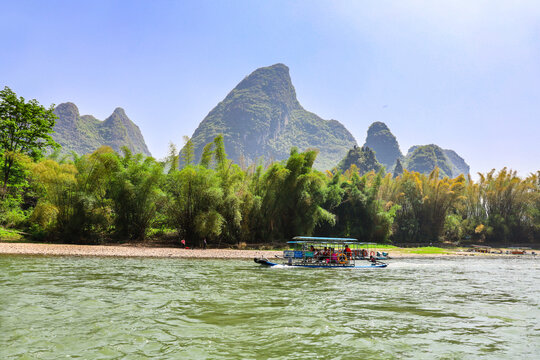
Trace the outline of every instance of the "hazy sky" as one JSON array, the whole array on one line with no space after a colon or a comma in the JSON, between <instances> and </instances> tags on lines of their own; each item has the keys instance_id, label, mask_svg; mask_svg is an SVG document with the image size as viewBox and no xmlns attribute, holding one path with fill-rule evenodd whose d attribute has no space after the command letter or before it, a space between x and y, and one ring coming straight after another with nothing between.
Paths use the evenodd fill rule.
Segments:
<instances>
[{"instance_id":1,"label":"hazy sky","mask_svg":"<svg viewBox=\"0 0 540 360\"><path fill-rule=\"evenodd\" d=\"M91 114L103 120L117 107L123 107L128 115L141 129L151 153L158 158L165 156L169 140L181 145L183 135L191 135L201 120L239 82L256 68L280 62L288 65L299 100L304 107L324 118L340 120L363 145L368 127L374 121L384 121L396 136L404 154L411 145L434 143L454 150L470 164L472 172L509 167L524 175L540 169L540 2L511 0L461 1L157 1L0 1L0 30L2 35L0 59L0 86L8 86L25 98L35 98L44 105L73 101L82 114Z\"/></svg>"}]
</instances>

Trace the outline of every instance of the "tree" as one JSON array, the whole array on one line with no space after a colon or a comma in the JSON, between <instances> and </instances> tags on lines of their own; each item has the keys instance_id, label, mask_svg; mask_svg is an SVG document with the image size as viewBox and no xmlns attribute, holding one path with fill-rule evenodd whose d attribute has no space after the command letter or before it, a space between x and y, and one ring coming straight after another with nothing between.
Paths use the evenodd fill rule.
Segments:
<instances>
[{"instance_id":1,"label":"tree","mask_svg":"<svg viewBox=\"0 0 540 360\"><path fill-rule=\"evenodd\" d=\"M60 164L50 159L44 159L34 164L32 171L37 184L42 188L42 194L32 215L32 221L39 224L54 237L67 241L78 242L87 242L91 239L97 240L105 235L111 224L111 209L108 188L119 165L116 153L109 147L103 146L90 155L74 156L73 163Z\"/></svg>"},{"instance_id":2,"label":"tree","mask_svg":"<svg viewBox=\"0 0 540 360\"><path fill-rule=\"evenodd\" d=\"M200 247L204 238L212 239L217 237L221 234L224 223L224 219L218 210L223 200L223 192L219 185L219 180L214 170L199 166L188 165L181 170L167 174L167 182L166 189L168 197L168 217L171 225L177 228L181 237L187 240L189 244L198 244Z\"/></svg>"},{"instance_id":3,"label":"tree","mask_svg":"<svg viewBox=\"0 0 540 360\"><path fill-rule=\"evenodd\" d=\"M163 177L163 166L150 157L144 158L142 154L138 154L134 156L128 156L129 152L128 147L123 147L124 154L123 158L119 157L121 164L113 174L113 178L109 185L109 195L112 200L112 205L115 215L115 228L117 235L135 240L141 240L145 238L146 233L156 216L158 209L164 205L164 194L159 187Z\"/></svg>"},{"instance_id":4,"label":"tree","mask_svg":"<svg viewBox=\"0 0 540 360\"><path fill-rule=\"evenodd\" d=\"M331 224L335 223L335 216L323 208L325 193L325 175L311 168L318 153L314 149L299 153L297 148L292 148L290 155L285 165L280 163L274 163L266 172L259 183L262 202L261 207L262 216L261 217L262 223L259 229L261 238L276 240L289 239L296 235L311 235L316 225L320 223L327 222Z\"/></svg>"},{"instance_id":5,"label":"tree","mask_svg":"<svg viewBox=\"0 0 540 360\"><path fill-rule=\"evenodd\" d=\"M183 138L185 143L184 147L182 150L182 158L184 162L185 166L190 165L194 162L194 147L193 143L189 137L188 136L184 136Z\"/></svg>"},{"instance_id":6,"label":"tree","mask_svg":"<svg viewBox=\"0 0 540 360\"><path fill-rule=\"evenodd\" d=\"M34 160L41 158L45 150L50 147L55 148L59 146L50 135L53 131L56 116L53 112L53 105L48 109L39 104L35 99L25 102L24 97L18 97L7 85L0 93L0 163L2 179L2 185L0 189L0 198L4 198L8 192L8 186L16 185L21 179L17 158L19 154L27 155Z\"/></svg>"},{"instance_id":7,"label":"tree","mask_svg":"<svg viewBox=\"0 0 540 360\"><path fill-rule=\"evenodd\" d=\"M393 176L394 178L399 176L403 174L403 167L401 162L399 158L396 161L395 167L394 169Z\"/></svg>"},{"instance_id":8,"label":"tree","mask_svg":"<svg viewBox=\"0 0 540 360\"><path fill-rule=\"evenodd\" d=\"M170 141L169 146L169 154L166 159L164 164L169 166L169 171L167 172L173 172L177 170L178 170L179 164L179 154L176 145Z\"/></svg>"},{"instance_id":9,"label":"tree","mask_svg":"<svg viewBox=\"0 0 540 360\"><path fill-rule=\"evenodd\" d=\"M319 226L318 231L321 235L351 237L367 241L383 242L388 241L396 211L399 207L390 202L384 204L384 201L377 197L383 180L382 175L382 170L377 174L372 171L360 177L357 169L353 165L344 177L338 172L331 178L327 188L326 202L324 207L336 215L337 222L331 226L325 225Z\"/></svg>"},{"instance_id":10,"label":"tree","mask_svg":"<svg viewBox=\"0 0 540 360\"><path fill-rule=\"evenodd\" d=\"M395 180L400 183L401 192L397 193L397 198L387 200L397 202L401 207L397 213L397 226L393 239L402 242L426 242L438 241L443 234L446 218L465 199L463 195L465 184L465 177L461 175L453 179L446 177L440 180L439 169L435 168L428 176L417 172L409 172L405 170L401 177Z\"/></svg>"}]
</instances>

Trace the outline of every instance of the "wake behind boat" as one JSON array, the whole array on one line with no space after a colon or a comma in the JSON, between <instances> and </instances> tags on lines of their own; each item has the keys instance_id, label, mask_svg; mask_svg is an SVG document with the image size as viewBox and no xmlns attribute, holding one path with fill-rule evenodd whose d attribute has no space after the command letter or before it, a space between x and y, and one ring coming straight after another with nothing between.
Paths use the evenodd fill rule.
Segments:
<instances>
[{"instance_id":1,"label":"wake behind boat","mask_svg":"<svg viewBox=\"0 0 540 360\"><path fill-rule=\"evenodd\" d=\"M364 243L352 238L305 237L299 236L288 242L293 249L284 251L282 256L273 261L263 258L254 258L254 261L260 265L272 267L277 266L295 267L316 268L384 268L388 265L378 260L374 251L369 251L369 243Z\"/></svg>"}]
</instances>

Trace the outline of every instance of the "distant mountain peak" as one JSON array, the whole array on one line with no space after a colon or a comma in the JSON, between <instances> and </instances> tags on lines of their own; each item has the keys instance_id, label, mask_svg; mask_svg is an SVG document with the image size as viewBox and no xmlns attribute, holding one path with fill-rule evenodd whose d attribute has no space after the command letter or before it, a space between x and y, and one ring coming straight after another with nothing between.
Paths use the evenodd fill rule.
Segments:
<instances>
[{"instance_id":1,"label":"distant mountain peak","mask_svg":"<svg viewBox=\"0 0 540 360\"><path fill-rule=\"evenodd\" d=\"M77 117L80 116L79 110L77 106L74 103L70 102L65 102L67 103L62 103L58 105L55 109L55 112L58 112L63 114L67 116L68 115L72 117L75 116Z\"/></svg>"},{"instance_id":2,"label":"distant mountain peak","mask_svg":"<svg viewBox=\"0 0 540 360\"><path fill-rule=\"evenodd\" d=\"M433 170L434 166L438 166L444 174L450 177L455 177L461 174L465 175L469 174L470 168L463 158L458 155L455 151L448 149L443 149L434 144L430 144L426 145L414 145L409 148L406 156L407 170L422 172L427 174Z\"/></svg>"},{"instance_id":3,"label":"distant mountain peak","mask_svg":"<svg viewBox=\"0 0 540 360\"><path fill-rule=\"evenodd\" d=\"M58 117L54 130L53 138L62 146L62 151L66 153L73 151L79 154L86 154L92 152L102 145L107 145L112 147L116 151L120 151L122 146L127 146L133 153L142 153L149 156L151 155L146 145L143 137L138 126L131 121L122 108L118 107L114 111L105 121L100 121L90 115L80 116L78 108L75 104L69 102L60 104L55 108L54 112Z\"/></svg>"},{"instance_id":4,"label":"distant mountain peak","mask_svg":"<svg viewBox=\"0 0 540 360\"><path fill-rule=\"evenodd\" d=\"M386 124L384 122L376 121L371 124L368 130L368 134L370 133L374 133L380 131L390 131L390 130Z\"/></svg>"},{"instance_id":5,"label":"distant mountain peak","mask_svg":"<svg viewBox=\"0 0 540 360\"><path fill-rule=\"evenodd\" d=\"M127 117L127 116L124 109L122 107L118 107L114 109L113 114L115 114L122 117Z\"/></svg>"},{"instance_id":6,"label":"distant mountain peak","mask_svg":"<svg viewBox=\"0 0 540 360\"><path fill-rule=\"evenodd\" d=\"M309 148L316 148L320 151L314 166L323 169L331 169L339 161L356 142L352 136L339 121L324 120L314 114L304 110L297 99L295 89L290 78L289 69L286 65L279 63L257 69L247 76L215 107L208 114L195 131L192 137L196 158L200 158L203 147L219 134L223 134L226 152L235 162L254 163L262 158L266 160L281 160L288 157L291 147L295 146L302 150Z\"/></svg>"},{"instance_id":7,"label":"distant mountain peak","mask_svg":"<svg viewBox=\"0 0 540 360\"><path fill-rule=\"evenodd\" d=\"M397 159L403 156L399 147L399 143L386 124L382 122L374 122L369 126L367 133L366 141L364 145L372 149L375 153L377 159L386 169L388 172L395 164Z\"/></svg>"}]
</instances>

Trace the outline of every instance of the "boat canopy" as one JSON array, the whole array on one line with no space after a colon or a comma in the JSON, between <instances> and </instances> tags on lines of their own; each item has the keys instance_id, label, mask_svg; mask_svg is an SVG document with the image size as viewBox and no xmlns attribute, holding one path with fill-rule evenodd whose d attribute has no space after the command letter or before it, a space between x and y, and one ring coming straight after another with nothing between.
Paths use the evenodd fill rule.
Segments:
<instances>
[{"instance_id":1,"label":"boat canopy","mask_svg":"<svg viewBox=\"0 0 540 360\"><path fill-rule=\"evenodd\" d=\"M293 238L293 240L300 241L322 241L343 242L356 242L359 240L352 238L342 238L322 237L313 237L301 236L297 236Z\"/></svg>"},{"instance_id":2,"label":"boat canopy","mask_svg":"<svg viewBox=\"0 0 540 360\"><path fill-rule=\"evenodd\" d=\"M343 238L321 237L315 237L299 236L295 236L292 241L288 241L289 244L319 243L350 244L372 245L376 245L376 243L364 242L360 242L356 239L352 238Z\"/></svg>"}]
</instances>

